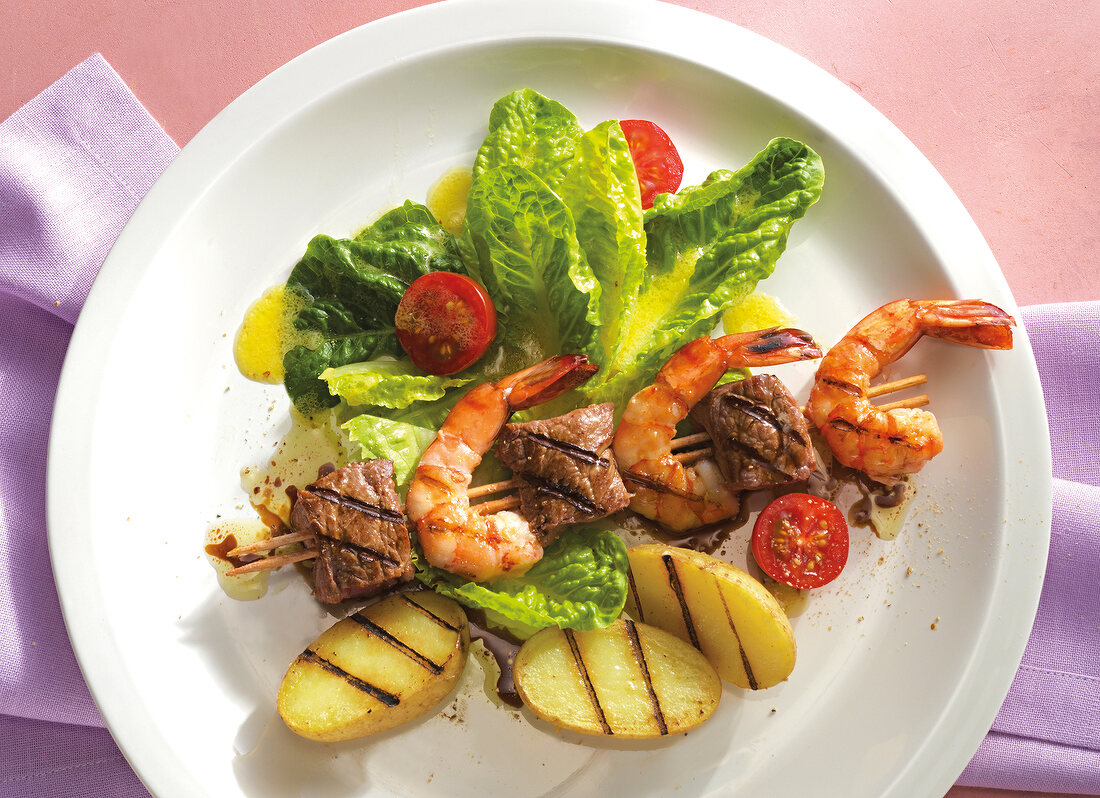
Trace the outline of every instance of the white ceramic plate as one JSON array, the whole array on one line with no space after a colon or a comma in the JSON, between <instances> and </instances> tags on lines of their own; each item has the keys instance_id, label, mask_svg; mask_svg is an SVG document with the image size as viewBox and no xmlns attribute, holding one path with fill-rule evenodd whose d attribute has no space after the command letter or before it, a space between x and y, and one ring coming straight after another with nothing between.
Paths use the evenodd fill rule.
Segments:
<instances>
[{"instance_id":1,"label":"white ceramic plate","mask_svg":"<svg viewBox=\"0 0 1100 798\"><path fill-rule=\"evenodd\" d=\"M690 185L712 168L740 166L776 134L804 139L824 157L828 180L823 198L797 226L776 274L762 288L779 297L822 342L831 343L868 310L897 297L980 297L1017 310L991 253L956 197L911 144L873 109L827 74L777 45L716 19L660 3L575 0L543 4L474 0L434 5L368 25L318 47L266 78L223 112L187 146L142 203L102 269L73 338L58 397L50 452L49 519L55 572L71 637L93 693L125 755L157 796L544 795L696 795L739 791L771 795L924 796L943 794L972 755L1007 691L1030 629L1045 564L1050 512L1049 459L1044 411L1029 344L1019 327L1015 351L990 353L931 341L907 356L904 373L927 370L948 449L922 474L909 528L891 543L856 530L850 567L795 622L800 661L788 684L751 696L729 688L716 718L689 736L649 744L586 743L490 705L475 662L448 711L377 739L325 747L294 738L276 718L272 700L292 657L330 621L294 574L279 575L260 602L242 603L223 597L201 552L205 531L220 517L245 517L238 468L265 458L287 409L280 391L245 382L234 370L230 345L243 311L264 288L283 279L313 233L348 234L405 197L419 199L446 167L471 160L493 101L514 88L531 86L565 103L589 126L610 117L658 119L682 150ZM803 397L810 371L790 378Z\"/></svg>"}]
</instances>

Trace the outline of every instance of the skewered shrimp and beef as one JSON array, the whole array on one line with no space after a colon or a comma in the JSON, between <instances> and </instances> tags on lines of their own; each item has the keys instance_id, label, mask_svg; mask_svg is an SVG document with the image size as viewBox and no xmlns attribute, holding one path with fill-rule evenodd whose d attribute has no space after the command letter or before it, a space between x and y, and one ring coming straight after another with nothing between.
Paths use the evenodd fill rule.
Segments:
<instances>
[{"instance_id":1,"label":"skewered shrimp and beef","mask_svg":"<svg viewBox=\"0 0 1100 798\"><path fill-rule=\"evenodd\" d=\"M813 473L816 463L807 421L794 398L780 380L773 375L763 374L720 386L710 391L690 412L690 418L708 433L715 451L715 460L731 490L754 490L785 485L805 480Z\"/></svg>"},{"instance_id":2,"label":"skewered shrimp and beef","mask_svg":"<svg viewBox=\"0 0 1100 798\"><path fill-rule=\"evenodd\" d=\"M723 520L737 514L740 504L736 490L731 488L713 460L706 458L689 465L674 457L671 447L677 425L730 368L771 365L821 357L821 351L806 332L787 328L696 339L677 351L659 371L653 384L634 395L628 404L614 438L614 453L625 478L635 492L630 509L671 529L684 530Z\"/></svg>"},{"instance_id":3,"label":"skewered shrimp and beef","mask_svg":"<svg viewBox=\"0 0 1100 798\"><path fill-rule=\"evenodd\" d=\"M942 436L934 415L927 411L909 408L883 409L872 404L868 394L871 380L925 335L972 347L1005 350L1012 348L1012 317L1000 308L980 300L901 300L885 304L862 319L829 351L820 364L808 402L807 415L819 430L837 460L884 484L893 485L906 475L917 472L943 448Z\"/></svg>"},{"instance_id":4,"label":"skewered shrimp and beef","mask_svg":"<svg viewBox=\"0 0 1100 798\"><path fill-rule=\"evenodd\" d=\"M388 459L349 463L297 491L289 520L293 531L315 535L319 551L313 566L314 593L319 600L328 604L373 595L396 584L412 580L413 574L409 535L401 505L394 488L393 465Z\"/></svg>"},{"instance_id":5,"label":"skewered shrimp and beef","mask_svg":"<svg viewBox=\"0 0 1100 798\"><path fill-rule=\"evenodd\" d=\"M579 385L597 370L583 355L563 355L549 359L493 383L485 383L470 390L454 405L433 441L425 451L415 471L406 498L406 512L417 528L419 542L429 563L474 581L490 581L506 574L517 576L525 572L543 556L542 539L526 518L510 510L484 514L471 507L468 492L474 470L491 447L513 411L543 403Z\"/></svg>"},{"instance_id":6,"label":"skewered shrimp and beef","mask_svg":"<svg viewBox=\"0 0 1100 798\"><path fill-rule=\"evenodd\" d=\"M555 418L505 425L497 444L497 455L501 463L512 470L517 484L521 513L531 521L544 546L553 541L564 526L598 519L622 509L628 505L630 498L610 451L614 431L612 403L605 403L577 409Z\"/></svg>"}]
</instances>

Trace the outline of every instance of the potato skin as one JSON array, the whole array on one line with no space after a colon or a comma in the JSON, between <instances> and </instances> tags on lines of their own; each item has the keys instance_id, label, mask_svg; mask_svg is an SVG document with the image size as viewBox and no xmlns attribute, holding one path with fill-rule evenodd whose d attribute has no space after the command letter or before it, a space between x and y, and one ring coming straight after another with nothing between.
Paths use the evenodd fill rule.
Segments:
<instances>
[{"instance_id":1,"label":"potato skin","mask_svg":"<svg viewBox=\"0 0 1100 798\"><path fill-rule=\"evenodd\" d=\"M299 655L290 666L280 686L276 707L287 726L302 737L325 742L349 740L388 730L429 712L452 691L464 668L470 644L466 615L457 603L427 590L394 594L332 625Z\"/></svg>"},{"instance_id":2,"label":"potato skin","mask_svg":"<svg viewBox=\"0 0 1100 798\"><path fill-rule=\"evenodd\" d=\"M632 587L626 610L640 620L663 629L690 643L704 653L724 680L746 689L765 689L786 680L793 670L796 657L796 645L792 628L781 606L766 588L741 569L705 553L662 544L645 544L629 549Z\"/></svg>"},{"instance_id":3,"label":"potato skin","mask_svg":"<svg viewBox=\"0 0 1100 798\"><path fill-rule=\"evenodd\" d=\"M635 739L653 738L689 731L712 717L723 693L717 673L699 651L665 631L621 617L604 629L584 631L545 628L526 641L515 658L514 673L516 688L527 707L538 717L556 726L583 734Z\"/></svg>"}]
</instances>

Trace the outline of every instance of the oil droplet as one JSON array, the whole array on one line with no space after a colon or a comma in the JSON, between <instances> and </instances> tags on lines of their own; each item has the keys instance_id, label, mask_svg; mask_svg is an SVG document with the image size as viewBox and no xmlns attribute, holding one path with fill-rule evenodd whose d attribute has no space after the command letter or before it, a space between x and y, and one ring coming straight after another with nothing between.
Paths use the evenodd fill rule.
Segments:
<instances>
[{"instance_id":1,"label":"oil droplet","mask_svg":"<svg viewBox=\"0 0 1100 798\"><path fill-rule=\"evenodd\" d=\"M472 169L468 166L456 166L447 170L430 188L427 195L427 206L444 229L456 236L462 234L466 210L467 195L472 183Z\"/></svg>"},{"instance_id":2,"label":"oil droplet","mask_svg":"<svg viewBox=\"0 0 1100 798\"><path fill-rule=\"evenodd\" d=\"M288 491L292 487L304 487L318 478L318 468L327 463L341 465L347 462L349 457L337 428L335 416L331 413L319 424L290 408L291 426L265 463L243 467L241 471L241 486L252 504L265 517L274 517L288 524L292 500Z\"/></svg>"},{"instance_id":3,"label":"oil droplet","mask_svg":"<svg viewBox=\"0 0 1100 798\"><path fill-rule=\"evenodd\" d=\"M796 617L804 613L809 603L810 591L793 587L779 582L764 575L763 584L781 606L788 618Z\"/></svg>"},{"instance_id":4,"label":"oil droplet","mask_svg":"<svg viewBox=\"0 0 1100 798\"><path fill-rule=\"evenodd\" d=\"M227 572L235 567L235 563L225 557L221 551L223 543L230 537L235 538L235 545L243 545L270 537L270 528L258 519L233 520L223 521L208 530L205 548L208 561L217 573L218 583L227 596L236 600L247 601L262 598L267 592L269 572L259 572L234 576L226 576Z\"/></svg>"}]
</instances>

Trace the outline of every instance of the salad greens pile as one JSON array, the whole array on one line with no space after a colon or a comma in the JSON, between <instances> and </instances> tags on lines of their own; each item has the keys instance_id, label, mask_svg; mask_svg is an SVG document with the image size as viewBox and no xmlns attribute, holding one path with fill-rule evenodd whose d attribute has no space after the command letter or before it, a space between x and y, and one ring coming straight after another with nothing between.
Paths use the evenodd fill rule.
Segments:
<instances>
[{"instance_id":1,"label":"salad greens pile","mask_svg":"<svg viewBox=\"0 0 1100 798\"><path fill-rule=\"evenodd\" d=\"M417 578L429 587L469 607L483 610L491 623L504 627L519 637L526 638L539 629L554 625L579 629L591 629L606 626L620 615L627 595L629 563L625 546L619 537L610 530L575 527L565 531L554 544L548 547L543 557L522 577L501 579L489 585L469 581L430 565L416 553L414 562Z\"/></svg>"},{"instance_id":2,"label":"salad greens pile","mask_svg":"<svg viewBox=\"0 0 1100 798\"><path fill-rule=\"evenodd\" d=\"M286 283L301 301L293 324L306 342L285 353L285 387L297 407L307 414L334 407L344 421L341 429L363 458L393 459L399 489L404 489L421 454L466 386L497 379L557 353L583 353L601 369L586 383L542 412L610 400L620 409L682 344L712 331L721 312L747 297L774 269L793 225L821 195L824 175L820 157L804 143L777 137L739 171L716 170L700 185L657 197L653 208L643 212L630 148L616 119L585 131L568 108L527 88L498 100L489 116L488 133L475 158L463 232L456 238L444 229L425 206L408 201L350 239L315 236ZM480 586L418 562L420 580L468 605L492 611L515 623L536 628L553 624L583 629L605 625L618 615L626 596L626 552L613 532L565 534L525 577ZM498 313L498 336L481 360L456 376L440 377L419 373L399 347L392 319L404 291L419 275L440 270L462 273L484 284Z\"/></svg>"}]
</instances>

